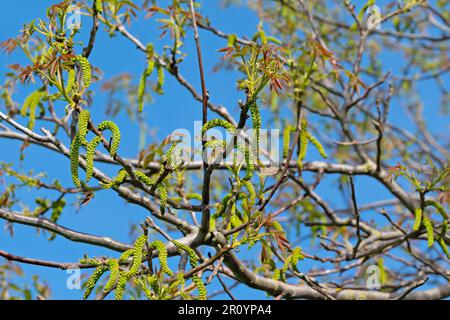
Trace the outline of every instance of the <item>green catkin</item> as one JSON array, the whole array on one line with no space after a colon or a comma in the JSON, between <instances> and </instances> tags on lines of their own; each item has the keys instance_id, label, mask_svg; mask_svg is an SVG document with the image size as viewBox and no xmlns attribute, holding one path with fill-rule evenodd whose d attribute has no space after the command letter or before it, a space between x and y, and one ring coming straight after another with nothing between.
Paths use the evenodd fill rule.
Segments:
<instances>
[{"instance_id":1,"label":"green catkin","mask_svg":"<svg viewBox=\"0 0 450 320\"><path fill-rule=\"evenodd\" d=\"M207 298L207 293L206 288L202 280L199 276L195 274L195 275L192 276L192 280L195 285L197 288L199 295L199 300L206 300Z\"/></svg>"},{"instance_id":2,"label":"green catkin","mask_svg":"<svg viewBox=\"0 0 450 320\"><path fill-rule=\"evenodd\" d=\"M118 185L123 183L126 177L128 177L128 173L125 169L121 169L118 174L113 180L114 183Z\"/></svg>"},{"instance_id":3,"label":"green catkin","mask_svg":"<svg viewBox=\"0 0 450 320\"><path fill-rule=\"evenodd\" d=\"M33 130L35 124L36 114L36 108L38 104L38 103L33 102L30 106L29 109L29 119L28 128L31 130Z\"/></svg>"},{"instance_id":4,"label":"green catkin","mask_svg":"<svg viewBox=\"0 0 450 320\"><path fill-rule=\"evenodd\" d=\"M444 237L445 237L446 234L448 230L448 223L446 220L442 223L441 228L441 236Z\"/></svg>"},{"instance_id":5,"label":"green catkin","mask_svg":"<svg viewBox=\"0 0 450 320\"><path fill-rule=\"evenodd\" d=\"M173 154L176 147L178 143L179 142L175 142L171 144L171 145L167 151L164 155L163 157L167 163L167 164L171 166L174 165L174 159ZM165 171L164 170L162 167L161 172Z\"/></svg>"},{"instance_id":6,"label":"green catkin","mask_svg":"<svg viewBox=\"0 0 450 320\"><path fill-rule=\"evenodd\" d=\"M308 130L308 126L307 122L304 118L301 123L300 135L299 137L300 147L297 162L298 169L301 170L303 166L303 161L306 157L308 147L308 143L311 142L316 149L317 149L319 153L323 158L327 158L326 152L323 146L318 139L313 136ZM289 149L289 145L285 145L285 150ZM288 154L286 150L285 156ZM296 129L291 129L294 130Z\"/></svg>"},{"instance_id":7,"label":"green catkin","mask_svg":"<svg viewBox=\"0 0 450 320\"><path fill-rule=\"evenodd\" d=\"M424 206L426 207L431 206L435 208L441 215L445 220L449 219L449 217L447 213L445 211L444 207L439 203L433 200L425 200L424 202Z\"/></svg>"},{"instance_id":8,"label":"green catkin","mask_svg":"<svg viewBox=\"0 0 450 320\"><path fill-rule=\"evenodd\" d=\"M119 258L119 260L118 258L119 263L124 263L133 255L134 251L134 249L129 249L125 251L124 251Z\"/></svg>"},{"instance_id":9,"label":"green catkin","mask_svg":"<svg viewBox=\"0 0 450 320\"><path fill-rule=\"evenodd\" d=\"M246 177L245 175L244 180L249 180L253 177L254 169L254 159L252 150L249 147L245 146L244 149L244 155L247 166Z\"/></svg>"},{"instance_id":10,"label":"green catkin","mask_svg":"<svg viewBox=\"0 0 450 320\"><path fill-rule=\"evenodd\" d=\"M164 67L163 69L162 65L158 64L157 69L157 80L156 93L161 94L163 94L163 90L162 88L164 84Z\"/></svg>"},{"instance_id":11,"label":"green catkin","mask_svg":"<svg viewBox=\"0 0 450 320\"><path fill-rule=\"evenodd\" d=\"M249 105L249 109L252 117L253 135L252 148L254 156L256 156L256 159L259 159L259 149L260 139L261 119L260 112L257 104L256 99L252 101L251 101Z\"/></svg>"},{"instance_id":12,"label":"green catkin","mask_svg":"<svg viewBox=\"0 0 450 320\"><path fill-rule=\"evenodd\" d=\"M138 87L138 95L137 99L138 103L138 111L141 112L143 111L144 101L145 89L146 91L147 78L152 74L155 64L155 63L153 59L153 45L149 44L147 47L147 66L140 78L140 79Z\"/></svg>"},{"instance_id":13,"label":"green catkin","mask_svg":"<svg viewBox=\"0 0 450 320\"><path fill-rule=\"evenodd\" d=\"M86 136L88 132L88 126L90 118L90 112L87 110L83 110L79 113L78 122L78 133L80 140L83 145L87 145L88 143L86 139Z\"/></svg>"},{"instance_id":14,"label":"green catkin","mask_svg":"<svg viewBox=\"0 0 450 320\"><path fill-rule=\"evenodd\" d=\"M230 48L235 46L236 44L237 36L236 34L232 34L228 36L227 41L227 46L230 47Z\"/></svg>"},{"instance_id":15,"label":"green catkin","mask_svg":"<svg viewBox=\"0 0 450 320\"><path fill-rule=\"evenodd\" d=\"M74 70L73 68L69 70L68 73L67 83L65 88L65 92L70 95L72 92L76 90L76 75L75 68Z\"/></svg>"},{"instance_id":16,"label":"green catkin","mask_svg":"<svg viewBox=\"0 0 450 320\"><path fill-rule=\"evenodd\" d=\"M159 185L158 183L158 188L160 199L160 209L162 214L164 214L167 203L168 198L168 194L166 186L162 183L160 183Z\"/></svg>"},{"instance_id":17,"label":"green catkin","mask_svg":"<svg viewBox=\"0 0 450 320\"><path fill-rule=\"evenodd\" d=\"M288 154L290 146L290 135L295 129L292 125L288 125L284 128L283 133L283 158L286 158Z\"/></svg>"},{"instance_id":18,"label":"green catkin","mask_svg":"<svg viewBox=\"0 0 450 320\"><path fill-rule=\"evenodd\" d=\"M92 177L94 168L94 159L95 151L98 145L101 141L101 138L97 135L92 141L88 143L86 151L86 182L89 182Z\"/></svg>"},{"instance_id":19,"label":"green catkin","mask_svg":"<svg viewBox=\"0 0 450 320\"><path fill-rule=\"evenodd\" d=\"M147 78L150 77L155 67L155 62L153 59L153 46L154 45L150 44L147 47L147 66L139 79L138 94L137 101L138 99L138 112L142 112L144 108L144 101L145 89L147 86Z\"/></svg>"},{"instance_id":20,"label":"green catkin","mask_svg":"<svg viewBox=\"0 0 450 320\"><path fill-rule=\"evenodd\" d=\"M450 259L450 252L446 243L445 242L444 238L440 237L438 240L438 243L441 248L445 254L448 259Z\"/></svg>"},{"instance_id":21,"label":"green catkin","mask_svg":"<svg viewBox=\"0 0 450 320\"><path fill-rule=\"evenodd\" d=\"M182 289L185 285L185 281L183 272L179 272L177 275L177 281L178 283L181 287Z\"/></svg>"},{"instance_id":22,"label":"green catkin","mask_svg":"<svg viewBox=\"0 0 450 320\"><path fill-rule=\"evenodd\" d=\"M81 55L76 56L76 60L80 65L82 73L83 84L85 88L89 87L90 86L92 73L91 66L87 58Z\"/></svg>"},{"instance_id":23,"label":"green catkin","mask_svg":"<svg viewBox=\"0 0 450 320\"><path fill-rule=\"evenodd\" d=\"M423 212L421 208L417 208L416 210L415 208L415 221L413 226L413 230L415 231L419 230L420 226L422 222L422 220Z\"/></svg>"},{"instance_id":24,"label":"green catkin","mask_svg":"<svg viewBox=\"0 0 450 320\"><path fill-rule=\"evenodd\" d=\"M256 193L254 188L251 182L247 181L242 182L248 191L249 192L248 203L249 208L252 208L254 205L256 201Z\"/></svg>"},{"instance_id":25,"label":"green catkin","mask_svg":"<svg viewBox=\"0 0 450 320\"><path fill-rule=\"evenodd\" d=\"M151 52L150 54L149 51L150 49L147 49L148 54L147 55L147 66L146 70L147 76L148 77L152 74L156 64L153 58L153 45L149 43L148 48L151 47Z\"/></svg>"},{"instance_id":26,"label":"green catkin","mask_svg":"<svg viewBox=\"0 0 450 320\"><path fill-rule=\"evenodd\" d=\"M178 142L173 142L162 158L163 163L165 163L169 166L175 170L179 169L173 164L174 160L173 153ZM162 174L165 170L164 166L161 166L160 172L158 173Z\"/></svg>"},{"instance_id":27,"label":"green catkin","mask_svg":"<svg viewBox=\"0 0 450 320\"><path fill-rule=\"evenodd\" d=\"M154 184L153 180L142 172L137 170L136 170L133 172L136 177L139 181L145 185L150 186L152 186Z\"/></svg>"},{"instance_id":28,"label":"green catkin","mask_svg":"<svg viewBox=\"0 0 450 320\"><path fill-rule=\"evenodd\" d=\"M83 299L86 300L92 292L95 287L95 286L100 278L107 269L102 265L97 267L87 282L85 292L83 296Z\"/></svg>"},{"instance_id":29,"label":"green catkin","mask_svg":"<svg viewBox=\"0 0 450 320\"><path fill-rule=\"evenodd\" d=\"M62 199L58 201L53 204L59 204L56 206L54 206L50 219L51 221L56 223L59 219L62 213L63 209L66 204L66 200ZM55 232L52 236L53 238L57 236L56 235Z\"/></svg>"},{"instance_id":30,"label":"green catkin","mask_svg":"<svg viewBox=\"0 0 450 320\"><path fill-rule=\"evenodd\" d=\"M215 127L221 127L225 129L231 133L232 134L234 134L236 129L234 126L234 125L227 121L222 119L214 119L205 123L202 128L202 135L207 131Z\"/></svg>"},{"instance_id":31,"label":"green catkin","mask_svg":"<svg viewBox=\"0 0 450 320\"><path fill-rule=\"evenodd\" d=\"M281 273L280 269L275 269L273 272L273 274L272 279L277 280L279 280L281 277Z\"/></svg>"},{"instance_id":32,"label":"green catkin","mask_svg":"<svg viewBox=\"0 0 450 320\"><path fill-rule=\"evenodd\" d=\"M82 264L89 265L93 265L97 266L101 265L101 262L98 260L93 258L83 257L84 258L80 259L80 263Z\"/></svg>"},{"instance_id":33,"label":"green catkin","mask_svg":"<svg viewBox=\"0 0 450 320\"><path fill-rule=\"evenodd\" d=\"M116 154L120 143L121 137L120 129L119 128L114 122L108 120L100 123L98 127L98 130L102 131L106 130L110 130L112 133L112 140L110 146L110 154L113 158Z\"/></svg>"},{"instance_id":34,"label":"green catkin","mask_svg":"<svg viewBox=\"0 0 450 320\"><path fill-rule=\"evenodd\" d=\"M327 158L327 155L324 148L320 142L311 134L308 132L307 136L309 141L315 146L319 153L323 158Z\"/></svg>"},{"instance_id":35,"label":"green catkin","mask_svg":"<svg viewBox=\"0 0 450 320\"><path fill-rule=\"evenodd\" d=\"M168 275L172 277L173 273L169 267L167 261L167 256L168 256L166 248L163 242L159 240L156 240L150 244L150 248L155 249L158 251L158 257L162 271Z\"/></svg>"},{"instance_id":36,"label":"green catkin","mask_svg":"<svg viewBox=\"0 0 450 320\"><path fill-rule=\"evenodd\" d=\"M112 290L117 282L120 274L119 265L118 261L114 259L111 259L107 261L107 265L110 272L110 276L107 283L105 285L103 290L104 292L108 292Z\"/></svg>"},{"instance_id":37,"label":"green catkin","mask_svg":"<svg viewBox=\"0 0 450 320\"><path fill-rule=\"evenodd\" d=\"M150 76L152 73L154 69L155 65L155 61L153 60L154 54L154 49L153 44L148 44L147 47L147 66L146 70L147 76Z\"/></svg>"},{"instance_id":38,"label":"green catkin","mask_svg":"<svg viewBox=\"0 0 450 320\"><path fill-rule=\"evenodd\" d=\"M127 274L123 273L122 272L119 276L119 277L115 291L115 300L122 300L124 291L128 280L128 278Z\"/></svg>"},{"instance_id":39,"label":"green catkin","mask_svg":"<svg viewBox=\"0 0 450 320\"><path fill-rule=\"evenodd\" d=\"M444 252L447 257L447 259L450 259L450 251L449 251L446 243L445 242L444 238L439 238L438 243L442 250Z\"/></svg>"},{"instance_id":40,"label":"green catkin","mask_svg":"<svg viewBox=\"0 0 450 320\"><path fill-rule=\"evenodd\" d=\"M158 283L158 277L157 279L156 275L153 275L148 277L148 282L150 286L156 295L159 295L160 291L160 287Z\"/></svg>"},{"instance_id":41,"label":"green catkin","mask_svg":"<svg viewBox=\"0 0 450 320\"><path fill-rule=\"evenodd\" d=\"M138 111L140 114L143 110L144 102L144 96L146 87L147 77L147 71L145 70L141 76L139 81L138 90L137 103L138 101Z\"/></svg>"},{"instance_id":42,"label":"green catkin","mask_svg":"<svg viewBox=\"0 0 450 320\"><path fill-rule=\"evenodd\" d=\"M189 193L187 194L186 195L186 199L190 200L194 200L193 199L201 201L202 200L202 196L200 194L196 193Z\"/></svg>"},{"instance_id":43,"label":"green catkin","mask_svg":"<svg viewBox=\"0 0 450 320\"><path fill-rule=\"evenodd\" d=\"M226 141L220 140L208 140L205 144L205 148L210 148L212 149L221 148L222 153L223 152L226 151L227 147L227 145ZM211 153L211 156L215 155L213 154L215 153ZM214 151L216 151L215 149Z\"/></svg>"},{"instance_id":44,"label":"green catkin","mask_svg":"<svg viewBox=\"0 0 450 320\"><path fill-rule=\"evenodd\" d=\"M441 226L441 230L440 235L438 238L438 243L447 257L449 260L450 258L450 253L446 243L445 242L444 237L446 236L448 229L448 225L447 220L444 220L444 221Z\"/></svg>"},{"instance_id":45,"label":"green catkin","mask_svg":"<svg viewBox=\"0 0 450 320\"><path fill-rule=\"evenodd\" d=\"M216 230L216 224L217 214L213 214L212 216L211 214L210 221L210 230Z\"/></svg>"},{"instance_id":46,"label":"green catkin","mask_svg":"<svg viewBox=\"0 0 450 320\"><path fill-rule=\"evenodd\" d=\"M94 4L95 8L95 9L97 12L97 13L101 14L103 11L103 7L102 0L95 0Z\"/></svg>"},{"instance_id":47,"label":"green catkin","mask_svg":"<svg viewBox=\"0 0 450 320\"><path fill-rule=\"evenodd\" d=\"M299 170L301 170L303 166L303 160L305 159L307 151L308 142L308 138L307 125L306 121L302 121L302 123L299 140L300 140L300 149L299 151L297 163Z\"/></svg>"},{"instance_id":48,"label":"green catkin","mask_svg":"<svg viewBox=\"0 0 450 320\"><path fill-rule=\"evenodd\" d=\"M230 219L230 223L232 228L238 227L238 226L242 224L242 222L235 213L233 213ZM235 209L235 205L233 202L233 212L237 211Z\"/></svg>"},{"instance_id":49,"label":"green catkin","mask_svg":"<svg viewBox=\"0 0 450 320\"><path fill-rule=\"evenodd\" d=\"M220 205L220 209L217 212L218 216L221 216L224 212L225 208L227 207L231 197L231 196L230 192L223 197L223 198Z\"/></svg>"},{"instance_id":50,"label":"green catkin","mask_svg":"<svg viewBox=\"0 0 450 320\"><path fill-rule=\"evenodd\" d=\"M134 244L133 253L133 258L130 269L129 270L127 274L128 278L130 278L136 275L137 274L142 263L143 255L143 249L145 244L147 240L147 236L146 235L142 235L137 238L137 239Z\"/></svg>"},{"instance_id":51,"label":"green catkin","mask_svg":"<svg viewBox=\"0 0 450 320\"><path fill-rule=\"evenodd\" d=\"M189 256L191 267L193 268L197 265L198 261L198 257L194 250L188 246L182 243L175 240L172 240L172 242L176 248L177 247L180 251L185 251Z\"/></svg>"},{"instance_id":52,"label":"green catkin","mask_svg":"<svg viewBox=\"0 0 450 320\"><path fill-rule=\"evenodd\" d=\"M205 147L208 148L215 148L220 147L224 149L226 149L227 145L226 141L220 140L209 140L205 143Z\"/></svg>"},{"instance_id":53,"label":"green catkin","mask_svg":"<svg viewBox=\"0 0 450 320\"><path fill-rule=\"evenodd\" d=\"M111 181L106 180L101 182L101 183L103 186L103 188L108 189L114 186L116 186L122 184L127 177L129 176L128 172L124 169L120 169L116 177L113 177Z\"/></svg>"},{"instance_id":54,"label":"green catkin","mask_svg":"<svg viewBox=\"0 0 450 320\"><path fill-rule=\"evenodd\" d=\"M29 113L29 120L28 127L31 131L34 128L36 115L36 108L39 104L44 96L45 96L45 92L38 90L39 91L35 91L28 96L25 100L21 110L21 115L25 117L27 114L28 111Z\"/></svg>"},{"instance_id":55,"label":"green catkin","mask_svg":"<svg viewBox=\"0 0 450 320\"><path fill-rule=\"evenodd\" d=\"M433 224L430 218L424 215L423 218L423 224L426 230L427 234L427 239L428 247L432 247L434 242L434 235Z\"/></svg>"},{"instance_id":56,"label":"green catkin","mask_svg":"<svg viewBox=\"0 0 450 320\"><path fill-rule=\"evenodd\" d=\"M73 139L71 144L70 151L70 160L71 174L74 185L78 188L82 187L81 186L81 183L79 179L78 171L79 161L79 151L81 144L81 142L78 133L77 133Z\"/></svg>"}]
</instances>

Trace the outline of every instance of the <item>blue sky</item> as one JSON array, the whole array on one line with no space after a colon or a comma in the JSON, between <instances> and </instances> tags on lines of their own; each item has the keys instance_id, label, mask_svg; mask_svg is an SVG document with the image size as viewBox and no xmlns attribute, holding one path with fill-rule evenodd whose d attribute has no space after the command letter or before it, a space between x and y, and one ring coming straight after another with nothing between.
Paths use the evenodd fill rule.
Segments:
<instances>
[{"instance_id":1,"label":"blue sky","mask_svg":"<svg viewBox=\"0 0 450 320\"><path fill-rule=\"evenodd\" d=\"M72 206L68 207L59 221L61 225L85 232L110 237L128 243L132 241L129 234L130 226L145 219L146 211L136 206L126 204L112 192L99 192L89 204L78 211ZM37 235L34 228L15 225L15 235L12 239L3 228L4 222L0 221L0 249L19 255L56 261L76 261L84 254L95 256L112 254L109 250L70 242L58 236L54 241L48 242L42 233ZM201 104L192 99L190 94L167 74L165 88L166 95L161 96L155 95L153 103L145 106L145 116L150 127L158 127L157 138L162 139L177 128L193 129L193 122L201 119ZM145 56L126 39L120 36L111 38L101 28L92 56L91 63L102 70L106 79L125 72L131 73L136 84L145 65ZM222 55L216 51L225 46L226 40L220 39L206 32L201 32L201 39L205 60L207 83L211 99L215 103L225 105L236 116L237 102L242 96L235 88L235 73L213 73L212 69ZM58 178L64 185L71 185L68 159L47 151L34 147L28 149L24 163L18 162L20 142L0 140L0 161L12 162L26 170L32 169L36 172L46 171L50 178ZM218 28L228 33L251 36L255 32L258 21L256 14L242 7L233 6L224 11L218 0L204 1L202 12L210 18ZM39 17L45 18L45 9L56 1L17 0L4 2L2 6L4 12L8 12L2 18L0 32L0 41L16 36L24 23ZM66 285L67 274L63 271L54 269L22 265L26 273L25 281L29 281L32 274L38 274L51 285L53 298L62 299L80 299L82 292L75 290L67 290ZM134 157L138 150L139 132L123 113L116 119L128 144L122 143L120 150L121 155ZM196 57L193 53L194 45L188 35L184 49L189 54L181 68L181 73L199 90L199 83ZM386 194L384 190L368 178L356 177L359 190L367 190L370 185L370 192L358 193L358 201L365 203L385 198ZM129 29L144 43L153 42L160 33L155 23L141 19ZM99 89L102 83L97 83L92 87L95 92L94 103L91 107L94 121L99 122L103 120L106 97ZM26 64L22 53L15 53L9 56L3 53L0 56L0 79L4 80L5 65L16 63ZM266 294L245 288L235 290L236 296L242 298L264 298ZM410 126L400 110L394 106L390 115L390 120L403 126ZM433 89L432 84L425 82L423 88L427 104L434 105L438 104L438 98L430 93ZM20 195L29 205L33 205L32 201L26 201L36 196L49 195L49 192L22 190ZM446 132L446 119L436 119L435 114L430 112L426 117L433 117L435 132ZM385 66L393 68L402 56L386 53ZM23 101L30 88L21 87L15 97L15 101ZM329 183L317 190L326 194L332 191L333 185ZM91 21L85 17L82 21L85 28L89 30ZM69 205L76 201L74 197L68 197ZM339 206L343 203L339 200L333 202ZM162 48L159 42L155 47ZM82 41L87 40L85 33Z\"/></svg>"}]
</instances>

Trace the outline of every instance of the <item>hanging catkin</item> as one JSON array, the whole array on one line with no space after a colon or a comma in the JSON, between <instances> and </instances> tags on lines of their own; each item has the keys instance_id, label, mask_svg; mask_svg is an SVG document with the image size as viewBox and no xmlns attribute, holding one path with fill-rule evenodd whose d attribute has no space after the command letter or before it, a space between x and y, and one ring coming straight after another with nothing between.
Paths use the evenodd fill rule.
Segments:
<instances>
[{"instance_id":1,"label":"hanging catkin","mask_svg":"<svg viewBox=\"0 0 450 320\"><path fill-rule=\"evenodd\" d=\"M112 290L116 284L118 280L120 271L119 269L119 265L118 261L114 259L110 259L107 263L108 268L110 272L110 276L107 283L105 285L103 290L104 292L108 292Z\"/></svg>"},{"instance_id":2,"label":"hanging catkin","mask_svg":"<svg viewBox=\"0 0 450 320\"><path fill-rule=\"evenodd\" d=\"M79 64L81 68L82 74L82 78L84 87L86 88L90 86L92 74L92 71L90 63L87 58L81 55L77 55L75 59Z\"/></svg>"},{"instance_id":3,"label":"hanging catkin","mask_svg":"<svg viewBox=\"0 0 450 320\"><path fill-rule=\"evenodd\" d=\"M155 249L158 251L158 256L161 268L162 271L168 275L172 277L173 273L169 267L167 261L167 255L168 257L167 251L163 242L159 240L156 240L150 244L150 248Z\"/></svg>"},{"instance_id":4,"label":"hanging catkin","mask_svg":"<svg viewBox=\"0 0 450 320\"><path fill-rule=\"evenodd\" d=\"M98 281L103 274L107 269L102 265L101 265L97 267L89 279L86 285L85 294L84 292L83 299L85 300L89 297L96 285Z\"/></svg>"},{"instance_id":5,"label":"hanging catkin","mask_svg":"<svg viewBox=\"0 0 450 320\"><path fill-rule=\"evenodd\" d=\"M68 74L67 83L65 88L65 92L70 95L71 94L76 90L76 74L75 69L71 68L68 72Z\"/></svg>"},{"instance_id":6,"label":"hanging catkin","mask_svg":"<svg viewBox=\"0 0 450 320\"><path fill-rule=\"evenodd\" d=\"M36 114L36 110L37 106L41 103L41 101L45 96L46 95L45 91L41 90L37 90L30 94L25 100L23 105L21 109L21 115L25 117L28 113L29 115L28 129L33 130L35 124Z\"/></svg>"},{"instance_id":7,"label":"hanging catkin","mask_svg":"<svg viewBox=\"0 0 450 320\"><path fill-rule=\"evenodd\" d=\"M94 4L95 9L100 15L103 11L103 7L102 0L93 0L95 1Z\"/></svg>"},{"instance_id":8,"label":"hanging catkin","mask_svg":"<svg viewBox=\"0 0 450 320\"><path fill-rule=\"evenodd\" d=\"M433 224L430 218L425 215L424 215L422 219L423 219L423 224L426 230L427 234L427 239L428 247L432 247L434 242L434 235Z\"/></svg>"},{"instance_id":9,"label":"hanging catkin","mask_svg":"<svg viewBox=\"0 0 450 320\"><path fill-rule=\"evenodd\" d=\"M79 162L79 151L81 144L81 142L78 133L77 133L73 139L71 144L70 151L70 160L71 174L74 185L78 188L82 187L81 186L81 183L79 179L79 174L78 170Z\"/></svg>"},{"instance_id":10,"label":"hanging catkin","mask_svg":"<svg viewBox=\"0 0 450 320\"><path fill-rule=\"evenodd\" d=\"M138 95L137 99L138 103L138 111L141 112L143 111L144 101L145 89L146 91L147 78L150 77L153 71L155 64L153 57L154 51L153 46L154 45L150 44L147 47L147 66L146 68L141 75L138 87Z\"/></svg>"},{"instance_id":11,"label":"hanging catkin","mask_svg":"<svg viewBox=\"0 0 450 320\"><path fill-rule=\"evenodd\" d=\"M106 130L110 130L112 133L112 140L110 146L110 154L113 158L116 154L121 140L121 135L119 127L112 121L107 120L102 122L98 125L98 130L102 131Z\"/></svg>"},{"instance_id":12,"label":"hanging catkin","mask_svg":"<svg viewBox=\"0 0 450 320\"><path fill-rule=\"evenodd\" d=\"M82 145L87 145L88 143L86 139L86 136L88 132L88 127L90 119L90 112L87 110L83 110L79 113L78 122L78 134Z\"/></svg>"},{"instance_id":13,"label":"hanging catkin","mask_svg":"<svg viewBox=\"0 0 450 320\"><path fill-rule=\"evenodd\" d=\"M253 131L253 139L251 142L251 149L255 158L256 162L259 158L259 149L260 139L261 119L260 112L257 104L256 99L255 99L250 102L249 106L250 114L251 112Z\"/></svg>"},{"instance_id":14,"label":"hanging catkin","mask_svg":"<svg viewBox=\"0 0 450 320\"><path fill-rule=\"evenodd\" d=\"M193 268L197 265L198 261L198 257L194 250L188 246L182 243L175 240L171 241L180 251L184 251L188 253L191 266ZM192 277L192 281L195 285L198 291L199 295L199 300L206 300L207 298L207 291L205 285L200 277L196 274L195 273Z\"/></svg>"},{"instance_id":15,"label":"hanging catkin","mask_svg":"<svg viewBox=\"0 0 450 320\"><path fill-rule=\"evenodd\" d=\"M227 121L222 119L214 119L205 123L202 128L202 135L209 130L215 127L221 127L227 130L232 134L234 134L236 129L234 126L234 125Z\"/></svg>"},{"instance_id":16,"label":"hanging catkin","mask_svg":"<svg viewBox=\"0 0 450 320\"><path fill-rule=\"evenodd\" d=\"M92 177L94 168L94 159L95 151L97 147L101 141L101 139L98 135L93 140L88 143L86 151L86 182L89 182Z\"/></svg>"},{"instance_id":17,"label":"hanging catkin","mask_svg":"<svg viewBox=\"0 0 450 320\"><path fill-rule=\"evenodd\" d=\"M133 254L133 258L130 269L129 270L127 274L129 279L137 274L142 263L143 253L144 246L147 240L147 236L146 235L142 235L137 238L137 239L134 244Z\"/></svg>"}]
</instances>

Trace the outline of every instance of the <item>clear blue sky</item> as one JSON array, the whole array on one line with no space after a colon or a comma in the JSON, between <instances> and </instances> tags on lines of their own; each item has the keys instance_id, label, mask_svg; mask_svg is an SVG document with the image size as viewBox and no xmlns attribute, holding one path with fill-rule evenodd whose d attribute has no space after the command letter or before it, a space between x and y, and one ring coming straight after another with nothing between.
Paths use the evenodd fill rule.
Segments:
<instances>
[{"instance_id":1,"label":"clear blue sky","mask_svg":"<svg viewBox=\"0 0 450 320\"><path fill-rule=\"evenodd\" d=\"M112 192L99 192L88 205L77 212L73 206L68 206L59 221L61 225L93 234L107 236L125 242L131 242L129 234L131 224L141 222L145 219L146 212L137 206L126 204ZM0 249L19 255L64 262L76 261L84 254L91 256L118 254L105 249L70 242L59 236L54 241L48 242L45 235L36 233L36 229L15 224L15 235L12 239L7 232L3 230L4 222L0 220ZM199 103L193 100L188 92L167 75L165 87L166 95L154 97L154 102L144 108L148 126L159 128L157 136L160 140L177 128L193 129L193 122L201 119L201 108ZM91 63L103 70L105 79L127 71L133 75L133 81L137 82L145 64L145 56L126 39L120 36L111 39L101 28L92 56ZM202 31L201 37L207 73L207 83L212 101L226 106L236 115L237 100L242 97L235 87L235 76L231 73L213 73L212 69L222 55L216 50L225 46L226 42ZM24 170L32 169L36 172L46 171L51 179L56 177L66 185L71 185L69 170L69 160L50 152L34 147L28 148L24 163L19 163L19 154L20 142L0 140L0 161L14 162L17 170L21 165ZM230 33L250 36L255 32L258 21L256 15L247 9L234 6L224 11L217 0L203 1L203 11L218 28ZM57 1L14 0L2 3L3 14L0 31L0 41L17 35L23 24L39 17L45 18L45 8ZM25 281L29 281L32 274L38 274L51 285L53 298L62 299L79 299L82 295L81 291L71 291L66 289L67 274L62 270L22 265L26 273ZM126 143L122 143L120 151L122 155L133 157L137 152L138 131L123 113L117 119ZM193 52L192 38L188 36L185 50L189 54L180 71L199 89L196 57ZM141 19L129 29L145 43L156 41L159 32L155 24L148 20ZM92 107L93 118L98 122L102 121L106 98L103 92L95 89L100 87L101 83L92 86L96 93ZM0 56L0 79L4 80L5 65L16 63L26 64L22 54L16 53L9 56L3 53ZM358 195L358 200L363 203L385 198L386 194L381 187L375 189L371 183L371 192L365 192ZM238 298L264 298L266 294L243 288L235 292ZM36 195L43 196L49 193L24 190L19 194L29 206L33 206L32 201ZM408 126L399 109L394 106L389 120ZM23 101L30 88L21 87L15 97L15 101ZM369 185L369 178L356 177L360 190L365 190ZM387 54L385 64L394 66L401 57ZM436 119L435 131L446 130L445 121ZM331 184L320 187L319 192L326 194L333 191ZM437 98L430 94L425 101L431 104L437 104ZM90 29L90 18L84 17L82 21L86 29ZM432 84L423 83L427 92L433 92ZM69 205L75 201L75 197L68 197ZM342 204L338 200L333 203Z\"/></svg>"}]
</instances>

